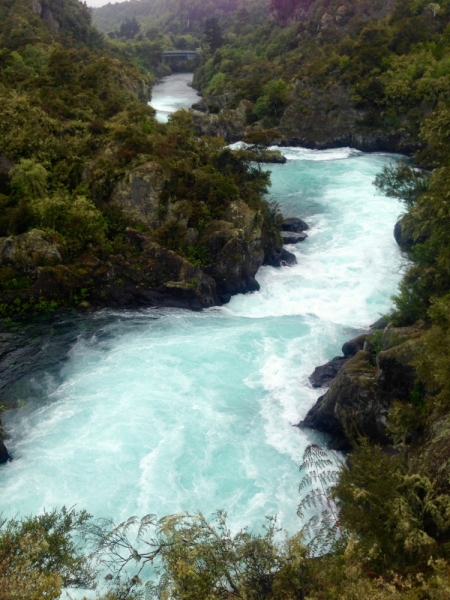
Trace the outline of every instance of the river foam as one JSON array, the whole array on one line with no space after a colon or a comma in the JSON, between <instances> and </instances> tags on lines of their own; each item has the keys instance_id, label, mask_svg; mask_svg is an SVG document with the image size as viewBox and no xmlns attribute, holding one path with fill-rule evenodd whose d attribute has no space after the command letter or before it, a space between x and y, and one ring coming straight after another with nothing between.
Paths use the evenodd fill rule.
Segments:
<instances>
[{"instance_id":1,"label":"river foam","mask_svg":"<svg viewBox=\"0 0 450 600\"><path fill-rule=\"evenodd\" d=\"M322 392L312 389L307 380L314 367L338 354L343 342L362 331L387 310L401 274L401 258L391 233L401 206L394 200L377 195L372 183L376 173L394 156L368 155L347 148L322 152L289 147L281 150L288 158L286 165L272 165L272 194L286 215L299 216L311 225L306 242L288 248L297 255L298 264L290 268L261 268L257 275L261 292L237 296L226 306L197 313L171 309L116 312L107 310L88 317L60 366L54 371L35 374L23 392L21 408L7 418L13 462L0 469L0 510L8 516L33 513L64 504L87 509L94 514L121 520L132 514L156 513L160 516L182 510L200 510L207 514L219 508L228 509L233 529L246 525L260 527L266 515L278 514L281 526L292 532L300 526L296 513L300 475L297 469L307 443L322 440L315 433L294 427Z\"/></svg>"}]
</instances>

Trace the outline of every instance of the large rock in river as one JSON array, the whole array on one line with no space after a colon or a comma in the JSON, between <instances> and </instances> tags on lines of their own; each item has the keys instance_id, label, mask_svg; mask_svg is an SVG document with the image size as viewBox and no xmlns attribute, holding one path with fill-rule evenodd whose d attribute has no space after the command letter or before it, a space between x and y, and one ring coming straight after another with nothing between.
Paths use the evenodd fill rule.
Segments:
<instances>
[{"instance_id":1,"label":"large rock in river","mask_svg":"<svg viewBox=\"0 0 450 600\"><path fill-rule=\"evenodd\" d=\"M302 233L298 233L290 231L281 231L280 233L282 240L284 244L296 244L303 241L308 237L306 233L300 232Z\"/></svg>"},{"instance_id":2,"label":"large rock in river","mask_svg":"<svg viewBox=\"0 0 450 600\"><path fill-rule=\"evenodd\" d=\"M342 349L343 356L341 357L337 356L327 363L318 367L316 367L309 379L314 388L323 387L330 384L330 383L337 375L340 370L349 359L356 354L359 350L363 350L366 342L370 335L368 334L363 334L343 344Z\"/></svg>"}]
</instances>

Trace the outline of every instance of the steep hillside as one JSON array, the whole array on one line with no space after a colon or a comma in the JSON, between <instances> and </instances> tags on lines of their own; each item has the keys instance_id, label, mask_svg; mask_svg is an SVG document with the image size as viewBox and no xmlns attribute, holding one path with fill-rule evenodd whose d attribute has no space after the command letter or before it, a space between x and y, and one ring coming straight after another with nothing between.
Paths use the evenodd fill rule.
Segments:
<instances>
[{"instance_id":1,"label":"steep hillside","mask_svg":"<svg viewBox=\"0 0 450 600\"><path fill-rule=\"evenodd\" d=\"M200 0L130 0L130 1L106 5L93 11L93 23L100 31L107 33L120 29L121 24L136 19L143 33L154 28L166 33L171 33L175 35L191 35L200 40L204 32L205 19L216 18L224 30L230 29L244 14L249 21L255 25L261 24L267 16L270 0L222 0L201 2Z\"/></svg>"},{"instance_id":2,"label":"steep hillside","mask_svg":"<svg viewBox=\"0 0 450 600\"><path fill-rule=\"evenodd\" d=\"M0 27L0 205L0 315L7 316L71 305L93 306L171 303L195 307L225 302L234 293L256 288L254 275L262 262L272 215L263 198L269 175L254 169L247 153L234 154L224 149L221 140L197 140L189 116L180 114L165 125L155 122L153 109L147 105L153 76L138 60L138 43L129 55L104 39L91 27L89 10L76 0L41 3L36 0L2 1ZM220 230L220 244L207 241ZM220 284L214 282L220 270Z\"/></svg>"},{"instance_id":3,"label":"steep hillside","mask_svg":"<svg viewBox=\"0 0 450 600\"><path fill-rule=\"evenodd\" d=\"M329 1L292 2L273 0L268 21L261 27L244 29L240 35L226 37L224 45L213 54L206 55L196 74L195 84L211 99L210 104L218 104L217 96L227 94L226 107L234 110L241 100L250 101L241 133L246 129L277 129L282 133L277 138L285 143L319 147L350 145L369 150L396 150L411 152L418 148L418 136L421 120L448 94L450 49L449 33L450 9L447 2L433 3L404 0L353 1L344 3Z\"/></svg>"}]
</instances>

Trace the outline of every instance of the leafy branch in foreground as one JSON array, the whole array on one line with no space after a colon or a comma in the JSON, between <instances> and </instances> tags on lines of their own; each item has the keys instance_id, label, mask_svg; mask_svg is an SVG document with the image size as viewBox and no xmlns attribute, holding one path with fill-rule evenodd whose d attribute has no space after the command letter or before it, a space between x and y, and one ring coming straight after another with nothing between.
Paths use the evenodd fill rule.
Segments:
<instances>
[{"instance_id":1,"label":"leafy branch in foreground","mask_svg":"<svg viewBox=\"0 0 450 600\"><path fill-rule=\"evenodd\" d=\"M33 517L28 517L20 520L12 519L8 520L0 519L0 599L5 600L35 600L59 598L63 587L72 587L88 589L95 587L97 573L89 559L84 554L82 532L91 517L86 511L79 512L64 507L60 510L56 510Z\"/></svg>"},{"instance_id":2,"label":"leafy branch in foreground","mask_svg":"<svg viewBox=\"0 0 450 600\"><path fill-rule=\"evenodd\" d=\"M290 593L298 586L293 584L302 574L302 565L306 552L301 542L301 534L278 541L280 530L277 526L275 518L268 518L261 533L250 532L245 528L233 535L227 524L227 513L219 510L210 521L200 513L172 515L157 521L152 514L139 521L135 517L117 526L104 520L89 526L86 533L93 550L93 556L99 557L100 562L110 570L107 580L111 582L113 597L119 600L132 597L142 597L163 600L170 598L181 600L239 598L248 600L253 599L298 598ZM151 565L151 572L146 572L146 583L142 581L145 567ZM133 528L136 542L131 542L130 538Z\"/></svg>"},{"instance_id":3,"label":"leafy branch in foreground","mask_svg":"<svg viewBox=\"0 0 450 600\"><path fill-rule=\"evenodd\" d=\"M328 451L315 444L310 444L305 450L299 471L304 473L299 488L299 492L304 495L297 509L298 516L304 520L309 509L314 509L314 513L306 522L301 530L305 539L310 539L306 546L310 556L317 556L335 548L338 543L344 541L345 536L339 520L338 508L332 499L332 487L338 481L340 470L338 460L332 460Z\"/></svg>"}]
</instances>

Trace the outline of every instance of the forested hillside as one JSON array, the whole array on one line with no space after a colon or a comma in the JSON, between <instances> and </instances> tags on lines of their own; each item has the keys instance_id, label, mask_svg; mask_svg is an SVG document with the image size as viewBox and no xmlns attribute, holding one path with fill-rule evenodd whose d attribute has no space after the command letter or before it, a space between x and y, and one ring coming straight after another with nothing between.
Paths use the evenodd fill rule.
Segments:
<instances>
[{"instance_id":1,"label":"forested hillside","mask_svg":"<svg viewBox=\"0 0 450 600\"><path fill-rule=\"evenodd\" d=\"M233 109L244 99L251 102L246 111L246 121L241 128L277 128L287 142L316 147L347 144L369 150L384 149L412 151L418 147L418 135L422 118L448 96L450 47L448 29L450 10L447 2L432 3L403 0L396 2L392 0L337 2L288 2L273 0L266 24L256 28L249 23L237 35L229 34L221 48L212 55L204 57L203 65L197 70L195 81L198 87L213 98L227 93L227 107Z\"/></svg>"},{"instance_id":2,"label":"forested hillside","mask_svg":"<svg viewBox=\"0 0 450 600\"><path fill-rule=\"evenodd\" d=\"M265 21L269 8L270 0L208 0L204 2L197 0L133 0L106 5L93 11L93 23L100 31L107 33L119 30L122 24L135 19L143 33L149 30L156 29L166 34L171 33L175 35L188 35L200 40L204 32L204 24L207 19L216 18L221 26L225 31L231 28L245 16L245 20L255 25L261 24Z\"/></svg>"},{"instance_id":3,"label":"forested hillside","mask_svg":"<svg viewBox=\"0 0 450 600\"><path fill-rule=\"evenodd\" d=\"M1 52L0 113L0 199L2 210L0 221L0 313L5 316L70 305L152 304L169 301L196 306L221 303L232 293L256 287L254 275L264 256L262 237L269 239L271 213L262 197L268 183L268 176L251 165L248 154L225 151L220 139L196 139L189 115L176 115L167 126L156 122L153 109L145 103L150 97L153 78L151 68L158 69L159 61L139 52L146 49L144 41L125 50L106 40L91 26L88 9L76 0L47 2L2 0L0 27ZM208 250L208 237L215 233L213 222L229 218L236 222L223 237L223 244ZM232 282L222 272L219 289L214 282L218 263L225 270L234 268ZM215 256L230 239L228 253L235 258ZM241 220L246 222L246 242L233 227L242 226Z\"/></svg>"}]
</instances>

